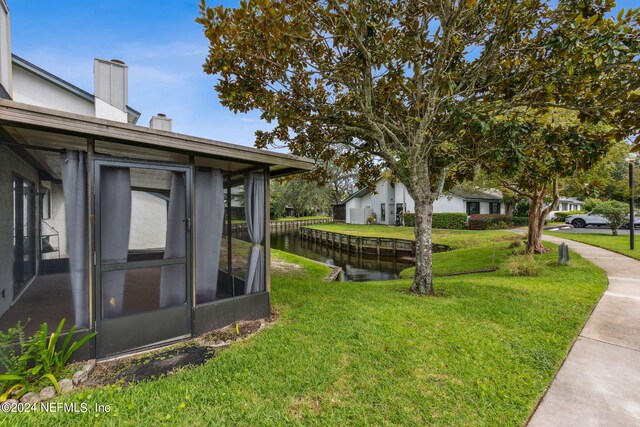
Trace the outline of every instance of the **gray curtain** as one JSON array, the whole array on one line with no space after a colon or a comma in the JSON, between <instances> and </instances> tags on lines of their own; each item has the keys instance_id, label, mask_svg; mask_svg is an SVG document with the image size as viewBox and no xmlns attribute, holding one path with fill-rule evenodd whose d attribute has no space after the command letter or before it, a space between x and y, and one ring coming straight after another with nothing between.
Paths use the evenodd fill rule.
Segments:
<instances>
[{"instance_id":1,"label":"gray curtain","mask_svg":"<svg viewBox=\"0 0 640 427\"><path fill-rule=\"evenodd\" d=\"M132 204L130 169L117 167L102 167L100 173L100 195L101 259L103 264L118 263L127 262L130 231ZM102 302L103 318L109 318L120 315L123 310L123 302L126 274L126 270L116 270L102 273L101 283L102 291Z\"/></svg>"},{"instance_id":2,"label":"gray curtain","mask_svg":"<svg viewBox=\"0 0 640 427\"><path fill-rule=\"evenodd\" d=\"M216 296L219 264L221 247L221 240L224 223L224 206L225 202L224 195L223 177L220 170L198 170L196 174L195 191L195 223L197 228L196 239L196 302L201 303L215 300Z\"/></svg>"},{"instance_id":3,"label":"gray curtain","mask_svg":"<svg viewBox=\"0 0 640 427\"><path fill-rule=\"evenodd\" d=\"M167 219L166 242L164 255L163 259L186 258L186 185L184 173L173 172L171 184ZM161 276L160 293L160 307L168 307L184 303L186 300L186 275L185 264L162 266Z\"/></svg>"},{"instance_id":4,"label":"gray curtain","mask_svg":"<svg viewBox=\"0 0 640 427\"><path fill-rule=\"evenodd\" d=\"M245 198L245 213L249 237L252 244L248 259L245 289L245 294L257 293L264 290L265 275L264 270L264 250L262 243L264 237L265 203L265 185L263 173L250 173L245 176L244 184Z\"/></svg>"},{"instance_id":5,"label":"gray curtain","mask_svg":"<svg viewBox=\"0 0 640 427\"><path fill-rule=\"evenodd\" d=\"M69 272L74 311L75 323L79 327L85 328L89 326L88 310L89 306L88 293L88 255L87 188L86 153L77 151L68 151L61 154L61 170L66 219L67 247L69 258Z\"/></svg>"}]
</instances>

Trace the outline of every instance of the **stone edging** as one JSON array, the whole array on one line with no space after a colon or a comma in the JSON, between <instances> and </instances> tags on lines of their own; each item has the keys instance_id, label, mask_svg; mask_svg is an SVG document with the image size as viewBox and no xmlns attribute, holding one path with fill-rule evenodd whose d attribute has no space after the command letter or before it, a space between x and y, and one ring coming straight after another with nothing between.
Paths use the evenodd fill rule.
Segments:
<instances>
[{"instance_id":1,"label":"stone edging","mask_svg":"<svg viewBox=\"0 0 640 427\"><path fill-rule=\"evenodd\" d=\"M67 378L61 379L58 383L60 390L60 395L67 394L71 392L75 388L87 380L89 376L96 366L96 360L90 360L83 365L81 369L77 371L73 374L71 379ZM22 396L19 401L15 399L10 399L4 402L5 404L14 405L16 408L18 403L33 404L49 400L57 396L56 389L52 386L48 386L43 388L40 392L29 392Z\"/></svg>"}]
</instances>

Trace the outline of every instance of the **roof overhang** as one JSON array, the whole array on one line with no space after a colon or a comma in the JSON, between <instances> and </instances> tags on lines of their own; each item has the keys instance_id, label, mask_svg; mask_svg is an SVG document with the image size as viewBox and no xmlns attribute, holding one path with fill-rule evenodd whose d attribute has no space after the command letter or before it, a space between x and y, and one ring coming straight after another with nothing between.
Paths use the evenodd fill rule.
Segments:
<instances>
[{"instance_id":1,"label":"roof overhang","mask_svg":"<svg viewBox=\"0 0 640 427\"><path fill-rule=\"evenodd\" d=\"M305 158L181 134L76 114L0 99L0 125L6 128L42 132L55 135L58 141L65 135L75 138L83 138L136 147L148 148L204 158L217 159L231 162L235 161L246 164L268 166L272 177L283 176L313 169L316 163L312 160ZM144 150L137 149L139 154L144 156Z\"/></svg>"}]
</instances>

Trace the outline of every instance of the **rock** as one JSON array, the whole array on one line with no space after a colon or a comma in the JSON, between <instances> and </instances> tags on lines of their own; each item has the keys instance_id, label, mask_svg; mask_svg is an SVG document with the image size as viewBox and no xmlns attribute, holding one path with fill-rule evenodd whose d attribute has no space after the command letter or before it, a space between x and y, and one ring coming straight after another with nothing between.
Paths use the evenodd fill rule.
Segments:
<instances>
[{"instance_id":1,"label":"rock","mask_svg":"<svg viewBox=\"0 0 640 427\"><path fill-rule=\"evenodd\" d=\"M88 378L88 374L85 370L82 370L75 372L72 377L73 386L74 385L78 386L77 385L87 380Z\"/></svg>"},{"instance_id":2,"label":"rock","mask_svg":"<svg viewBox=\"0 0 640 427\"><path fill-rule=\"evenodd\" d=\"M23 397L19 400L23 403L37 403L41 401L40 397L38 393L30 392L29 392L22 396Z\"/></svg>"},{"instance_id":3,"label":"rock","mask_svg":"<svg viewBox=\"0 0 640 427\"><path fill-rule=\"evenodd\" d=\"M51 399L56 396L56 391L54 387L50 386L49 386L42 389L39 396L41 400L47 400Z\"/></svg>"},{"instance_id":4,"label":"rock","mask_svg":"<svg viewBox=\"0 0 640 427\"><path fill-rule=\"evenodd\" d=\"M94 360L90 360L87 364L86 363L82 369L84 371L89 375L92 373L95 368L96 364L96 361Z\"/></svg>"},{"instance_id":5,"label":"rock","mask_svg":"<svg viewBox=\"0 0 640 427\"><path fill-rule=\"evenodd\" d=\"M71 392L73 389L74 385L72 380L67 378L60 380L58 384L59 384L60 392L61 394L65 394Z\"/></svg>"},{"instance_id":6,"label":"rock","mask_svg":"<svg viewBox=\"0 0 640 427\"><path fill-rule=\"evenodd\" d=\"M14 399L8 399L1 404L0 405L0 412L17 412L18 410L18 400Z\"/></svg>"}]
</instances>

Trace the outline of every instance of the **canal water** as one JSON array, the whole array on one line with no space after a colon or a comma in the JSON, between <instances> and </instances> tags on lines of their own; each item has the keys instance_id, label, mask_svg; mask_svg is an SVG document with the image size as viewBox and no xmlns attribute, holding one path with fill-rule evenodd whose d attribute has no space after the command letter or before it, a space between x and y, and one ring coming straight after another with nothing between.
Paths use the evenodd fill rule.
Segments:
<instances>
[{"instance_id":1,"label":"canal water","mask_svg":"<svg viewBox=\"0 0 640 427\"><path fill-rule=\"evenodd\" d=\"M333 266L340 266L344 273L344 281L374 281L391 280L399 278L399 274L402 270L412 266L414 264L391 257L378 257L374 255L367 255L357 254L305 240L300 239L299 230L296 226L283 230L271 230L271 247L280 250L298 255ZM246 240L246 231L234 235L241 239Z\"/></svg>"}]
</instances>

